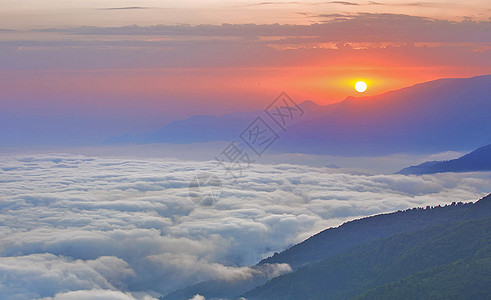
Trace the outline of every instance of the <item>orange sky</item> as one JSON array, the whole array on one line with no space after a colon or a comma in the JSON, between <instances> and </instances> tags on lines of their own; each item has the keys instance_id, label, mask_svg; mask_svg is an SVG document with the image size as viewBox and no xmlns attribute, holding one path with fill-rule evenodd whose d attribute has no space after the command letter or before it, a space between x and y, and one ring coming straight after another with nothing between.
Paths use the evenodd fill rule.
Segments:
<instances>
[{"instance_id":1,"label":"orange sky","mask_svg":"<svg viewBox=\"0 0 491 300\"><path fill-rule=\"evenodd\" d=\"M219 115L236 111L248 111L261 109L284 90L298 102L309 100L322 104L337 102L349 96L370 96L417 83L445 77L468 77L491 73L491 22L480 19L448 20L429 17L433 9L426 10L421 3L421 16L404 14L361 12L365 6L359 5L360 13L344 12L333 15L334 8L316 7L317 15L311 24L302 25L262 24L238 24L170 25L146 26L127 24L121 27L108 27L93 20L78 28L76 23L61 22L50 27L34 26L35 18L24 24L26 29L4 30L9 27L8 19L0 19L0 63L1 116L59 118L78 119L82 122L102 122L102 127L113 126L113 131L136 132L156 129L171 121L185 118L195 114L210 114ZM366 80L369 89L361 95L354 90L356 80ZM11 7L21 15L31 9L16 6L7 0ZM393 4L379 8L381 12L400 6ZM55 15L61 10L44 8ZM312 5L303 3L305 7L312 11ZM115 11L104 10L107 17ZM140 14L147 9L134 9ZM181 8L194 10L195 6ZM478 4L484 8L487 2Z\"/></svg>"},{"instance_id":2,"label":"orange sky","mask_svg":"<svg viewBox=\"0 0 491 300\"><path fill-rule=\"evenodd\" d=\"M322 21L322 15L365 13L378 13L403 14L443 19L461 20L467 18L478 20L489 20L491 6L488 0L447 0L419 1L394 0L374 1L320 1L304 0L286 1L282 0L272 1L242 0L238 1L220 0L193 0L189 1L169 0L108 0L104 1L92 0L72 0L68 1L50 0L41 1L37 0L2 0L0 4L0 27L15 29L52 28L86 26L121 26L134 24L144 26L163 24L220 24L225 23L242 24L246 23L265 24L277 23L282 24L309 24Z\"/></svg>"}]
</instances>

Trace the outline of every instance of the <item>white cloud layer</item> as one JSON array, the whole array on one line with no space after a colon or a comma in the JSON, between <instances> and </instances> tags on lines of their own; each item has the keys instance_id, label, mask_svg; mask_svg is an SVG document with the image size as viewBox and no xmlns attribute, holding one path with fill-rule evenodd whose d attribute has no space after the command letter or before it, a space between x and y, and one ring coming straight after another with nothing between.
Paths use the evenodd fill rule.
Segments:
<instances>
[{"instance_id":1,"label":"white cloud layer","mask_svg":"<svg viewBox=\"0 0 491 300\"><path fill-rule=\"evenodd\" d=\"M0 299L152 299L160 294L200 281L214 278L232 280L248 278L256 272L264 272L271 278L290 271L289 265L273 265L258 269L249 268L261 259L304 239L315 233L353 218L417 206L445 204L455 201L472 201L490 192L491 178L489 173L444 174L419 176L347 174L334 169L287 165L255 165L235 184L210 162L193 162L150 159L116 159L54 154L24 156L0 156ZM213 172L223 180L223 196L214 207L195 206L187 195L189 182L196 172Z\"/></svg>"}]
</instances>

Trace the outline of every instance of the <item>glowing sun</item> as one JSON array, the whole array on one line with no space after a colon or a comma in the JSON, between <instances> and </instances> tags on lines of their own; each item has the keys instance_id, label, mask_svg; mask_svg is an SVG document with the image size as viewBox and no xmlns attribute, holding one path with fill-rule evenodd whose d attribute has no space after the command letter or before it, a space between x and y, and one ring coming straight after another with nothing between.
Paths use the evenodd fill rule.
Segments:
<instances>
[{"instance_id":1,"label":"glowing sun","mask_svg":"<svg viewBox=\"0 0 491 300\"><path fill-rule=\"evenodd\" d=\"M366 91L367 87L367 84L363 81L359 81L357 82L356 82L355 86L355 90L361 93Z\"/></svg>"}]
</instances>

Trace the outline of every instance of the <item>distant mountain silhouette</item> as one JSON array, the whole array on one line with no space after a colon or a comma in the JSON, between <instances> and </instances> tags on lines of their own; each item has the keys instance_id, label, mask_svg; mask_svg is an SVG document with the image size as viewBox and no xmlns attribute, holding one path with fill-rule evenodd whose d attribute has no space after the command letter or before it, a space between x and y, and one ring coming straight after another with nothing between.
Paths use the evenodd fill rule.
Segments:
<instances>
[{"instance_id":1,"label":"distant mountain silhouette","mask_svg":"<svg viewBox=\"0 0 491 300\"><path fill-rule=\"evenodd\" d=\"M370 97L349 97L341 102L325 106L321 106L309 101L300 104L305 113L302 117L292 122L272 148L279 152L350 155L374 155L405 152L418 152L425 153L447 151L469 151L489 142L491 137L491 74L469 78L443 79L428 82ZM109 143L187 143L220 140L228 141L236 138L254 118L262 113L261 111L228 114L223 116L195 116L185 120L173 122L156 132L133 136L128 135L109 139Z\"/></svg>"},{"instance_id":2,"label":"distant mountain silhouette","mask_svg":"<svg viewBox=\"0 0 491 300\"><path fill-rule=\"evenodd\" d=\"M436 161L426 162L416 166L412 166L401 170L396 173L405 175L414 174L428 174L448 172L461 172L484 171L491 171L491 145L487 145L476 150L457 159L446 161Z\"/></svg>"},{"instance_id":3,"label":"distant mountain silhouette","mask_svg":"<svg viewBox=\"0 0 491 300\"><path fill-rule=\"evenodd\" d=\"M184 120L172 122L155 132L151 132L137 135L125 135L111 138L106 141L110 144L133 143L137 144L158 143L174 143L181 144L212 141L230 141L237 138L240 133L258 116L266 117L263 111L258 110L249 112L237 112L221 116L205 115L196 115ZM295 124L299 122L313 119L329 111L329 107L320 106L311 101L305 101L299 105L303 110L309 112L301 119L294 119L291 124Z\"/></svg>"},{"instance_id":4,"label":"distant mountain silhouette","mask_svg":"<svg viewBox=\"0 0 491 300\"><path fill-rule=\"evenodd\" d=\"M399 278L392 272L396 272L401 279L416 274L414 269L410 272L404 273L406 261L395 270L390 270L391 259L398 260L398 255L411 254L411 259L420 259L411 249L420 251L415 253L428 256L434 251L433 255L441 257L438 261L418 265L418 271L437 266L464 258L464 254L445 258L440 250L445 251L445 243L449 243L447 247L462 247L463 242L460 236L482 238L483 234L489 240L491 209L491 194L475 203L452 203L452 205L412 209L374 216L348 222L336 228L327 229L292 247L259 262L254 268L276 263L288 263L295 272L268 281L264 276L256 276L251 279L240 281L225 281L215 280L203 282L171 293L160 299L167 300L175 300L188 299L197 294L210 298L236 299L243 295L248 299L326 299L323 295L332 295L328 299L347 299L348 297L339 297L352 290L361 293L388 283ZM349 274L364 274L368 276L371 269L370 257L378 257L385 269L378 268L379 273L387 272L384 279L362 285L349 281ZM460 234L459 238L452 237L463 223L474 222ZM346 275L343 285L338 284L335 277L341 274ZM476 248L459 249L468 254L482 246L475 244ZM444 276L448 270L444 267L442 272L436 272L436 276ZM444 243L434 245L431 239L438 239ZM326 287L342 294L329 294ZM332 282L322 281L328 275ZM373 293L383 293L385 290L377 290ZM357 270L357 262L368 260L359 265ZM480 225L482 230L473 232ZM366 299L386 299L390 298L370 298ZM348 274L341 269L346 267ZM363 277L355 280L367 280ZM400 288L392 285L391 289ZM408 244L408 248L400 247ZM446 227L451 228L445 233ZM481 220L488 220L481 224ZM302 297L299 293L306 293ZM406 263L413 264L412 260Z\"/></svg>"},{"instance_id":5,"label":"distant mountain silhouette","mask_svg":"<svg viewBox=\"0 0 491 300\"><path fill-rule=\"evenodd\" d=\"M491 140L491 75L460 79L442 79L420 84L375 96L355 98L350 97L334 106L331 111L315 119L300 123L289 128L287 135L278 141L276 149L283 151L321 154L325 153L343 155L374 155L396 153L431 153L447 151L469 151L486 144Z\"/></svg>"}]
</instances>

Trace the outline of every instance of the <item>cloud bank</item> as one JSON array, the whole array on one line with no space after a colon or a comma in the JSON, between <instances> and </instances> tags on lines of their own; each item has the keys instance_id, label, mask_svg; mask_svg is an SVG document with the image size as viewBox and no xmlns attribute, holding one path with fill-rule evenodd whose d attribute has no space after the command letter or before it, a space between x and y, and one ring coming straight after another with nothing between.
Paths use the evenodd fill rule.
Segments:
<instances>
[{"instance_id":1,"label":"cloud bank","mask_svg":"<svg viewBox=\"0 0 491 300\"><path fill-rule=\"evenodd\" d=\"M472 201L490 192L491 177L489 173L444 174L421 176L348 174L331 169L283 164L275 165L255 165L235 184L210 162L146 159L118 159L56 154L0 157L0 298L9 299L150 299L183 286L210 279L240 280L262 271L271 278L290 271L288 264L270 265L260 269L249 268L261 259L300 241L326 228L354 218L418 206L445 204L455 201ZM221 177L224 189L222 198L214 207L196 206L188 197L188 184L197 172L211 172Z\"/></svg>"}]
</instances>

